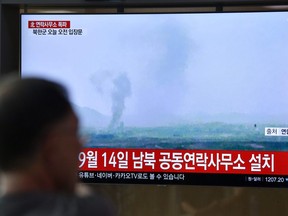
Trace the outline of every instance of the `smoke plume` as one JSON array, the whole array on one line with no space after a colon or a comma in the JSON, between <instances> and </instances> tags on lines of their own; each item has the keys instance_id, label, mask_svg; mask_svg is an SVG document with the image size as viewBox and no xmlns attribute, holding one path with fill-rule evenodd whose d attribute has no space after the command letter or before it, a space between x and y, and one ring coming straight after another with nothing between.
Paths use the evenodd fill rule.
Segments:
<instances>
[{"instance_id":1,"label":"smoke plume","mask_svg":"<svg viewBox=\"0 0 288 216\"><path fill-rule=\"evenodd\" d=\"M131 86L130 81L126 75L122 73L113 80L113 83L114 87L112 93L112 117L111 121L109 125L109 129L114 129L118 127L124 110L125 108L125 99L129 96L131 95Z\"/></svg>"}]
</instances>

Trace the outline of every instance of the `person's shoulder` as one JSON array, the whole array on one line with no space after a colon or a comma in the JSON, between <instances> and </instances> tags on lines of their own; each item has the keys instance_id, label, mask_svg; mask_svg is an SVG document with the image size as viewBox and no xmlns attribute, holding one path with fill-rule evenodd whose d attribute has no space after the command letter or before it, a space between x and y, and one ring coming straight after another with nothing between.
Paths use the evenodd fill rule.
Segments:
<instances>
[{"instance_id":1,"label":"person's shoulder","mask_svg":"<svg viewBox=\"0 0 288 216\"><path fill-rule=\"evenodd\" d=\"M116 216L116 209L113 203L109 200L104 197L95 194L83 197L74 196L72 199L75 200L74 204L78 207L79 215L84 216L88 215L91 216L95 215L100 216Z\"/></svg>"},{"instance_id":2,"label":"person's shoulder","mask_svg":"<svg viewBox=\"0 0 288 216\"><path fill-rule=\"evenodd\" d=\"M45 216L47 215L60 216L64 215L69 216L116 216L116 209L112 203L103 197L95 194L85 197L81 197L74 195L59 194L49 193L24 193L22 194L17 194L6 196L0 197L0 203L1 215L15 215L19 216L24 215L24 212L34 216L38 215Z\"/></svg>"}]
</instances>

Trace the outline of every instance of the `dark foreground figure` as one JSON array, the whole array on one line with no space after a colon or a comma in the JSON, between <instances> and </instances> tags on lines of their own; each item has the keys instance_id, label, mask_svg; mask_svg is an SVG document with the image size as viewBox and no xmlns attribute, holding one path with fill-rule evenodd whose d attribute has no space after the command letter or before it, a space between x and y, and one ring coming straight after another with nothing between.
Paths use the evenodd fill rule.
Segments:
<instances>
[{"instance_id":1,"label":"dark foreground figure","mask_svg":"<svg viewBox=\"0 0 288 216\"><path fill-rule=\"evenodd\" d=\"M1 175L2 195L0 199L0 215L3 216L65 216L94 216L115 216L115 210L111 203L99 196L88 194L84 197L80 197L76 189L79 184L77 182L78 156L81 146L78 135L78 120L69 101L67 94L64 88L56 83L41 79L33 78L20 79L16 78L9 78L1 82L0 87L0 167Z\"/></svg>"}]
</instances>

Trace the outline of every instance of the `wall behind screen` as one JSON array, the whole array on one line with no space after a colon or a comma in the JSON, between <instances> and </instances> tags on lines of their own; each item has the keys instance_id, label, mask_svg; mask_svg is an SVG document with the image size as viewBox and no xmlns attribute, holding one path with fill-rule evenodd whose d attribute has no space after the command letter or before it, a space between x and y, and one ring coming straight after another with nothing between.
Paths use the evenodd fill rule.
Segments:
<instances>
[{"instance_id":1,"label":"wall behind screen","mask_svg":"<svg viewBox=\"0 0 288 216\"><path fill-rule=\"evenodd\" d=\"M124 216L144 216L148 215L153 216L165 215L168 216L191 216L195 215L200 216L248 216L257 216L286 215L288 212L287 199L288 201L288 189L262 188L250 188L222 187L210 186L206 187L202 186L168 186L146 185L92 185L94 189L108 195L116 204L119 210L119 215Z\"/></svg>"}]
</instances>

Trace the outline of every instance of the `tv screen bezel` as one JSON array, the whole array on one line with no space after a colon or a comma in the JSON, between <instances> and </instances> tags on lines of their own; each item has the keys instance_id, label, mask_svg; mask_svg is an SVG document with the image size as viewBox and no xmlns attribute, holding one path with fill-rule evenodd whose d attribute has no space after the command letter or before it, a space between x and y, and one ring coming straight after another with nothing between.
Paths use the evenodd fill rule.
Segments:
<instances>
[{"instance_id":1,"label":"tv screen bezel","mask_svg":"<svg viewBox=\"0 0 288 216\"><path fill-rule=\"evenodd\" d=\"M247 178L252 175L242 174L227 174L191 173L184 182L181 183L177 182L167 181L159 183L166 185L171 184L182 185L180 184L189 185L198 185L221 186L230 186L253 187L288 187L288 183L282 184L278 184L277 180L273 182L268 181L264 180L260 182L247 182ZM96 14L92 13L91 15L100 15L98 16L107 15L117 15L121 16L143 14L147 15L152 14L218 14L219 12L214 11L212 12L165 12L143 13L102 13ZM22 16L29 15L85 15L90 15L90 13L44 13L24 13L20 15L20 53L19 51L20 59L20 75L21 77L22 65L22 61L21 57L22 49L22 36L21 38L22 29L21 31ZM110 180L104 179L100 179L96 182L90 179L84 179L84 183L110 183L139 184L156 184L145 180L136 181L134 180L120 180L114 179ZM276 11L264 10L262 11L234 11L220 12L222 13L267 13L288 12L287 10L278 10ZM288 178L288 172L287 175L268 175L256 174L252 176L263 179L277 178L276 179ZM159 173L153 173L156 175ZM170 174L175 174L173 173L167 173Z\"/></svg>"}]
</instances>

